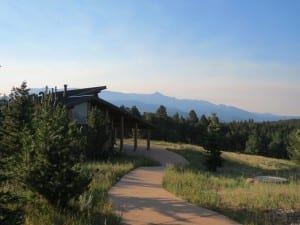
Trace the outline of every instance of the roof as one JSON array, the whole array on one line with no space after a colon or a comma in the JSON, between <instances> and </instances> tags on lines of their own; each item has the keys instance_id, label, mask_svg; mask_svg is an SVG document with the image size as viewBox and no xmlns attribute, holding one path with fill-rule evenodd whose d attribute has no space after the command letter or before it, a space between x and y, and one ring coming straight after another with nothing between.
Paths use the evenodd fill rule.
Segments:
<instances>
[{"instance_id":1,"label":"roof","mask_svg":"<svg viewBox=\"0 0 300 225\"><path fill-rule=\"evenodd\" d=\"M65 85L65 90L56 92L55 94L58 101L65 105L69 108L73 107L73 106L84 102L88 102L92 100L93 99L98 98L98 94L103 90L106 89L106 86L90 87L91 88L75 89L67 90L67 88Z\"/></svg>"},{"instance_id":2,"label":"roof","mask_svg":"<svg viewBox=\"0 0 300 225\"><path fill-rule=\"evenodd\" d=\"M103 110L107 110L114 121L114 124L117 125L120 123L120 117L123 116L125 123L125 127L134 127L137 123L139 128L146 128L151 129L155 127L146 121L133 115L128 112L121 109L117 106L102 99L97 96L102 90L106 89L106 86L100 86L96 87L80 89L71 90L56 92L57 99L68 108L72 108L76 105L86 102L90 102L95 105L99 106L99 108Z\"/></svg>"},{"instance_id":3,"label":"roof","mask_svg":"<svg viewBox=\"0 0 300 225\"><path fill-rule=\"evenodd\" d=\"M66 93L66 97L76 96L93 95L95 96L99 94L101 91L106 89L108 87L104 86L97 86L99 87L94 87L79 89L75 89L67 90ZM65 91L60 91L56 92L58 99L63 98L64 96Z\"/></svg>"}]
</instances>

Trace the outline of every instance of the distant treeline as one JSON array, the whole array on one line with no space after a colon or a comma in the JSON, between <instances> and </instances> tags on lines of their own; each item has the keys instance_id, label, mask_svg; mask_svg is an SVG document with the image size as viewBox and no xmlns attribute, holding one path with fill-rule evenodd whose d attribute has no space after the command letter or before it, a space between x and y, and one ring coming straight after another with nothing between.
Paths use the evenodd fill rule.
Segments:
<instances>
[{"instance_id":1,"label":"distant treeline","mask_svg":"<svg viewBox=\"0 0 300 225\"><path fill-rule=\"evenodd\" d=\"M279 158L289 158L289 141L291 134L300 128L300 119L294 119L292 120L288 120L272 122L263 122L257 123L252 120L244 121L235 121L228 123L220 123L221 133L219 143L224 151L234 151L244 153L260 155ZM152 133L151 137L156 140L162 140L176 142L189 143L204 146L207 139L207 130L209 123L209 118L204 115L198 116L194 110L191 110L186 118L181 116L177 113L172 116L168 116L166 106L161 105L157 110L156 113L144 113L142 116L137 107L128 108L122 107L136 116L143 118L154 125L156 128ZM128 131L126 135L130 136L130 131ZM140 136L145 136L142 132Z\"/></svg>"}]
</instances>

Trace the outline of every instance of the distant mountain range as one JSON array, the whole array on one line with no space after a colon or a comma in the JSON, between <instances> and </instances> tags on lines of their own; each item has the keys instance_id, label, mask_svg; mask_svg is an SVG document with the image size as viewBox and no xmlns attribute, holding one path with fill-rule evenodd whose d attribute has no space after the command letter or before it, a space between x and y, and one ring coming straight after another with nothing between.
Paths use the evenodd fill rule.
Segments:
<instances>
[{"instance_id":1,"label":"distant mountain range","mask_svg":"<svg viewBox=\"0 0 300 225\"><path fill-rule=\"evenodd\" d=\"M207 101L186 99L179 99L172 97L166 96L158 92L151 94L136 94L107 91L100 92L100 98L110 102L118 106L125 105L123 106L129 107L136 106L141 113L146 112L156 112L156 111L160 105L164 105L166 108L169 116L173 115L177 112L184 117L188 115L189 111L194 109L198 116L204 115L208 116L212 113L216 113L220 120L224 122L248 120L251 119L258 122L265 121L273 121L289 119L295 118L297 117L284 116L276 115L269 113L259 113L249 112L245 110L236 107L224 105L223 104L219 105L214 104Z\"/></svg>"},{"instance_id":2,"label":"distant mountain range","mask_svg":"<svg viewBox=\"0 0 300 225\"><path fill-rule=\"evenodd\" d=\"M114 104L118 106L125 105L123 106L129 107L136 106L141 113L146 112L151 112L155 113L160 105L164 105L166 108L169 116L173 116L177 112L182 116L186 117L191 110L195 110L195 111L199 117L204 114L204 115L208 116L215 112L222 122L239 121L247 120L252 119L257 122L268 121L274 121L292 119L296 118L299 119L300 117L296 117L280 115L276 115L269 113L259 113L251 112L235 107L222 104L218 105L211 103L207 101L200 100L184 99L178 99L174 97L166 96L158 92L151 94L122 93L121 92L105 91L100 92L99 97ZM41 88L32 88L30 93L38 93L45 90ZM73 88L69 88L68 90L75 89Z\"/></svg>"}]
</instances>

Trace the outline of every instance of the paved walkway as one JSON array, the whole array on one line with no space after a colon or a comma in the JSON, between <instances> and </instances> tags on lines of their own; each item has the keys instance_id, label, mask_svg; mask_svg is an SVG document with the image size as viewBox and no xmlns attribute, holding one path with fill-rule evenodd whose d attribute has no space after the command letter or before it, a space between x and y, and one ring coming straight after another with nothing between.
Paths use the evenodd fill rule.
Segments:
<instances>
[{"instance_id":1,"label":"paved walkway","mask_svg":"<svg viewBox=\"0 0 300 225\"><path fill-rule=\"evenodd\" d=\"M122 220L124 224L133 225L235 225L239 224L230 220L226 217L212 211L192 205L168 192L162 187L162 182L165 164L184 164L188 163L184 158L174 153L160 149L152 149L148 152L141 148L134 153L133 152L132 147L126 146L124 150L130 154L140 154L148 156L160 162L163 166L159 167L141 167L132 171L123 177L109 192L109 197L112 203L112 207L118 214L122 216Z\"/></svg>"}]
</instances>

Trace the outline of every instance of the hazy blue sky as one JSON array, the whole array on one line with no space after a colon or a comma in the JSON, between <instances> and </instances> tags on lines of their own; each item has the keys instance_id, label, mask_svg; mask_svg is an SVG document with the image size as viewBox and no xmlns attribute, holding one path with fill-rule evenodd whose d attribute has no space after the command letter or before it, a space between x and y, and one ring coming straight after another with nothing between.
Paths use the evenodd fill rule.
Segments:
<instances>
[{"instance_id":1,"label":"hazy blue sky","mask_svg":"<svg viewBox=\"0 0 300 225\"><path fill-rule=\"evenodd\" d=\"M12 86L19 85L23 80L27 81L30 87L55 86L62 87L65 82L71 87L82 87L107 85L109 90L128 92L149 93L157 91L180 98L190 98L207 100L212 102L233 105L252 111L292 115L300 115L300 0L150 0L82 1L78 0L60 1L0 0L0 66L0 93L8 93Z\"/></svg>"}]
</instances>

